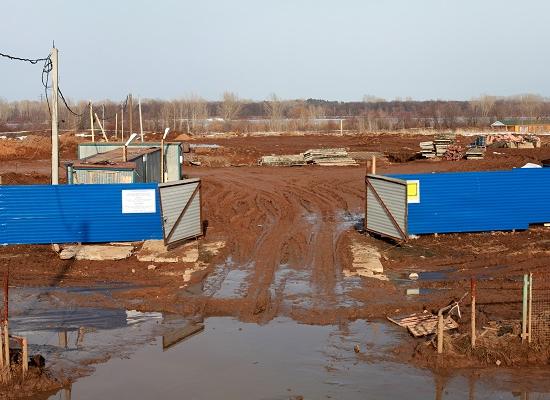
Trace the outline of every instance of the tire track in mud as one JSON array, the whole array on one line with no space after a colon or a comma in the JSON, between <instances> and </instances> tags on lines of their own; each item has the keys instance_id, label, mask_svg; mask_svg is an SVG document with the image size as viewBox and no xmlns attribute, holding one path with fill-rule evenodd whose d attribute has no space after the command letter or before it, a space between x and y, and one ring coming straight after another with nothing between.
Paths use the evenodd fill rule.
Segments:
<instances>
[{"instance_id":1,"label":"tire track in mud","mask_svg":"<svg viewBox=\"0 0 550 400\"><path fill-rule=\"evenodd\" d=\"M361 188L363 184L362 172L355 168L314 168L229 168L205 170L200 171L204 189L204 211L213 235L226 241L225 257L231 256L234 268L250 265L246 279L246 292L240 298L224 299L208 298L208 309L214 312L218 307L227 310L228 303L237 308L231 313L245 320L268 320L278 315L291 315L296 307L310 307L315 309L338 308L340 294L338 288L343 263L347 262L342 237L352 226L342 226L342 215L361 211L363 201Z\"/></svg>"}]
</instances>

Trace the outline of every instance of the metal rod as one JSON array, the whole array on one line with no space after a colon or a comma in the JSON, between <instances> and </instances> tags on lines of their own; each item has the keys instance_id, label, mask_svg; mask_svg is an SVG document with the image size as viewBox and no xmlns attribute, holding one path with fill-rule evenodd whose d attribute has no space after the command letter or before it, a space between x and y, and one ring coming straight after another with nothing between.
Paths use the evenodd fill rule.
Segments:
<instances>
[{"instance_id":1,"label":"metal rod","mask_svg":"<svg viewBox=\"0 0 550 400\"><path fill-rule=\"evenodd\" d=\"M471 336L471 347L475 349L476 343L476 280L472 276L471 281Z\"/></svg>"},{"instance_id":2,"label":"metal rod","mask_svg":"<svg viewBox=\"0 0 550 400\"><path fill-rule=\"evenodd\" d=\"M527 337L527 302L529 281L529 277L526 273L523 276L523 302L522 313L521 336L521 341L523 342Z\"/></svg>"},{"instance_id":3,"label":"metal rod","mask_svg":"<svg viewBox=\"0 0 550 400\"><path fill-rule=\"evenodd\" d=\"M532 277L532 273L529 273L529 289L528 310L528 343L531 343L532 339L532 285L533 281Z\"/></svg>"}]
</instances>

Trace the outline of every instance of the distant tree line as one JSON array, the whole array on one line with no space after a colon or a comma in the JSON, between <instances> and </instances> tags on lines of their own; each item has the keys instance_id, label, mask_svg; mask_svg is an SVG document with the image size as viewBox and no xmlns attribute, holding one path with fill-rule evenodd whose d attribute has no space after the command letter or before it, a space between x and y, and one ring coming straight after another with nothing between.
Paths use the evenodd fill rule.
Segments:
<instances>
[{"instance_id":1,"label":"distant tree line","mask_svg":"<svg viewBox=\"0 0 550 400\"><path fill-rule=\"evenodd\" d=\"M196 95L170 100L142 99L142 108L144 129L148 131L160 131L166 127L171 127L173 131L193 134L206 132L309 131L329 131L339 129L341 118L345 129L359 132L419 128L427 129L486 128L493 121L504 118L528 118L538 119L550 117L550 99L534 94L505 97L485 95L466 101L450 101L440 100L418 101L410 99L397 99L389 101L373 96L365 96L363 101L351 102L330 101L318 99L296 100L284 100L273 94L263 101L242 100L236 93L225 92L219 101L208 101ZM47 129L50 121L49 107L47 101L5 101L0 98L0 131ZM59 103L61 129L80 131L90 128L89 106L87 101L67 102L76 115L70 113L64 105ZM124 111L125 127L127 132L129 113L127 107L123 110L123 104L107 100L94 103L94 110L100 118L104 115L106 129L115 130L115 114L118 113L118 128L120 131L122 111ZM133 131L140 129L136 101L134 101L133 120Z\"/></svg>"}]
</instances>

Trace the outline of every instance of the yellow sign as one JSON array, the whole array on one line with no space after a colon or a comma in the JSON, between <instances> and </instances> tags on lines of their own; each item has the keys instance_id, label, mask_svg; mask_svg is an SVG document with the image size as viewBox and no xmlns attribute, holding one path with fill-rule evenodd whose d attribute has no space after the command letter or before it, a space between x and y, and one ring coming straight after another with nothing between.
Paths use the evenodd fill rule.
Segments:
<instances>
[{"instance_id":1,"label":"yellow sign","mask_svg":"<svg viewBox=\"0 0 550 400\"><path fill-rule=\"evenodd\" d=\"M407 180L407 203L420 203L420 184L419 180Z\"/></svg>"}]
</instances>

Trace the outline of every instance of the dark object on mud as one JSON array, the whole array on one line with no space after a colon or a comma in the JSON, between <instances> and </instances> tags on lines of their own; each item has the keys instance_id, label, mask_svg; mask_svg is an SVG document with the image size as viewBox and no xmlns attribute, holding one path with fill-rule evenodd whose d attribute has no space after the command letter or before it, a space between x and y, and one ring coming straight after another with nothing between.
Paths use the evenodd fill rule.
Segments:
<instances>
[{"instance_id":1,"label":"dark object on mud","mask_svg":"<svg viewBox=\"0 0 550 400\"><path fill-rule=\"evenodd\" d=\"M356 353L360 353L360 346L356 344L354 347L354 352Z\"/></svg>"},{"instance_id":2,"label":"dark object on mud","mask_svg":"<svg viewBox=\"0 0 550 400\"><path fill-rule=\"evenodd\" d=\"M29 365L30 367L43 368L45 367L45 358L40 354L35 354L37 355L33 355L30 359Z\"/></svg>"},{"instance_id":3,"label":"dark object on mud","mask_svg":"<svg viewBox=\"0 0 550 400\"><path fill-rule=\"evenodd\" d=\"M28 366L38 368L45 368L45 358L40 354L35 354L29 358L29 362ZM18 349L10 348L10 363L17 365L22 363L22 350Z\"/></svg>"},{"instance_id":4,"label":"dark object on mud","mask_svg":"<svg viewBox=\"0 0 550 400\"><path fill-rule=\"evenodd\" d=\"M401 163L412 161L419 158L419 157L418 153L411 151L400 151L398 152L392 152L386 153L387 158L390 162Z\"/></svg>"}]
</instances>

